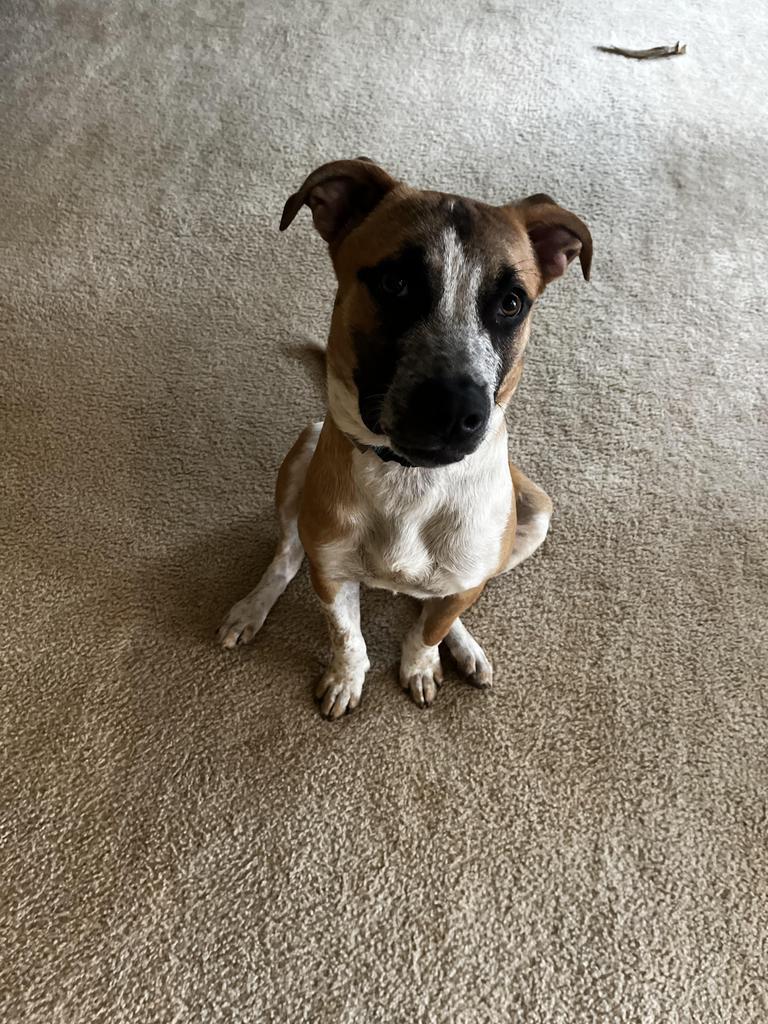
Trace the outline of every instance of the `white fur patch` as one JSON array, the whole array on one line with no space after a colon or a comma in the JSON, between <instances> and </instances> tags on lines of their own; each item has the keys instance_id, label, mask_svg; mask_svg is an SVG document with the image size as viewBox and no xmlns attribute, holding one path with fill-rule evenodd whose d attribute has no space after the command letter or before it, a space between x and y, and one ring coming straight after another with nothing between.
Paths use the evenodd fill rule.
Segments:
<instances>
[{"instance_id":1,"label":"white fur patch","mask_svg":"<svg viewBox=\"0 0 768 1024\"><path fill-rule=\"evenodd\" d=\"M482 688L489 687L492 682L492 667L490 662L480 646L458 617L452 625L450 630L445 639L446 644L454 659L461 674L474 685Z\"/></svg>"},{"instance_id":2,"label":"white fur patch","mask_svg":"<svg viewBox=\"0 0 768 1024\"><path fill-rule=\"evenodd\" d=\"M408 633L403 642L400 666L400 679L402 687L409 692L413 700L421 707L428 707L433 703L437 690L443 680L443 675L438 646L423 644L423 630L424 612Z\"/></svg>"},{"instance_id":3,"label":"white fur patch","mask_svg":"<svg viewBox=\"0 0 768 1024\"><path fill-rule=\"evenodd\" d=\"M390 442L388 436L375 434L366 427L362 420L359 409L359 398L357 389L347 384L333 372L329 363L327 371L327 386L329 407L332 413L333 419L340 430L361 443L381 447L390 447Z\"/></svg>"},{"instance_id":4,"label":"white fur patch","mask_svg":"<svg viewBox=\"0 0 768 1024\"><path fill-rule=\"evenodd\" d=\"M463 292L468 291L466 287L466 278L472 274L473 268L468 265L462 246L455 230L450 227L443 232L441 255L442 259L441 273L443 286L438 309L440 315L448 321L463 323L475 312L464 302L459 300L464 298ZM476 275L479 280L479 267Z\"/></svg>"},{"instance_id":5,"label":"white fur patch","mask_svg":"<svg viewBox=\"0 0 768 1024\"><path fill-rule=\"evenodd\" d=\"M322 678L316 691L316 696L319 700L321 713L327 718L336 719L357 706L360 701L364 679L369 666L365 643L360 629L359 586L353 583L346 583L340 587L333 603L323 606L328 622L332 653L331 663Z\"/></svg>"},{"instance_id":6,"label":"white fur patch","mask_svg":"<svg viewBox=\"0 0 768 1024\"><path fill-rule=\"evenodd\" d=\"M459 350L454 354L476 380L486 383L492 392L501 363L490 337L480 323L478 308L478 296L482 278L482 270L480 264L470 260L454 228L447 228L443 233L438 263L442 284L442 290L436 312L437 327L453 347Z\"/></svg>"}]
</instances>

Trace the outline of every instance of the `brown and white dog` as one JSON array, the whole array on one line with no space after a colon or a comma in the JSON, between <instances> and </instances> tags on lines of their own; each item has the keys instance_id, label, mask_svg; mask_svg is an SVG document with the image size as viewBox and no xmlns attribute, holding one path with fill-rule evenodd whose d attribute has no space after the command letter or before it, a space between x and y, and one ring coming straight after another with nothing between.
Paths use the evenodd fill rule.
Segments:
<instances>
[{"instance_id":1,"label":"brown and white dog","mask_svg":"<svg viewBox=\"0 0 768 1024\"><path fill-rule=\"evenodd\" d=\"M328 244L338 284L327 351L328 416L303 431L279 469L276 497L280 534L276 555L256 588L232 608L218 634L225 648L251 641L307 553L312 583L328 619L333 658L317 689L322 714L333 720L358 706L369 661L360 627L359 584L405 593L423 601L421 615L403 642L399 680L420 707L431 706L442 678L439 646L444 640L464 678L480 688L491 685L492 664L458 617L477 600L489 579L516 566L540 546L547 533L553 505L547 495L509 462L504 411L520 379L533 305L545 288L578 254L585 279L589 277L593 242L586 224L543 193L499 208L453 195L410 188L367 159L332 162L315 170L285 205L280 228L286 229L304 204L311 209L315 228Z\"/></svg>"}]
</instances>

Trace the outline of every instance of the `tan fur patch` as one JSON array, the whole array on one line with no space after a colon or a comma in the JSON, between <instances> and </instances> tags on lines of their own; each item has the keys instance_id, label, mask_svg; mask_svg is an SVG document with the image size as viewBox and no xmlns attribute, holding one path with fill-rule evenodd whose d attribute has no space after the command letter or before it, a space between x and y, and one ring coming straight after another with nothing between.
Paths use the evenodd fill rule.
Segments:
<instances>
[{"instance_id":1,"label":"tan fur patch","mask_svg":"<svg viewBox=\"0 0 768 1024\"><path fill-rule=\"evenodd\" d=\"M515 391L521 379L524 366L521 349L520 356L507 374L500 387L496 399L496 403L502 407L506 407ZM523 343L523 350L527 341L527 336Z\"/></svg>"},{"instance_id":2,"label":"tan fur patch","mask_svg":"<svg viewBox=\"0 0 768 1024\"><path fill-rule=\"evenodd\" d=\"M443 598L431 599L425 602L425 615L423 625L423 641L425 645L430 646L437 645L444 640L455 620L478 599L485 586L485 582L470 590Z\"/></svg>"},{"instance_id":3,"label":"tan fur patch","mask_svg":"<svg viewBox=\"0 0 768 1024\"><path fill-rule=\"evenodd\" d=\"M517 496L514 486L514 468L510 462L510 472L513 482L513 494L509 513L502 540L500 555L499 564L493 575L495 576L508 561L514 547L517 522L517 511L516 500Z\"/></svg>"},{"instance_id":4,"label":"tan fur patch","mask_svg":"<svg viewBox=\"0 0 768 1024\"><path fill-rule=\"evenodd\" d=\"M546 493L510 462L509 464L513 487L513 502L502 545L501 559L494 576L506 571L515 552L516 544L520 552L527 538L523 536L540 515L547 516L547 526L553 511L552 501Z\"/></svg>"},{"instance_id":5,"label":"tan fur patch","mask_svg":"<svg viewBox=\"0 0 768 1024\"><path fill-rule=\"evenodd\" d=\"M349 531L356 504L355 488L351 470L352 445L336 426L330 415L325 420L314 456L308 470L298 520L299 535L312 567L317 564L319 548L341 538Z\"/></svg>"}]
</instances>

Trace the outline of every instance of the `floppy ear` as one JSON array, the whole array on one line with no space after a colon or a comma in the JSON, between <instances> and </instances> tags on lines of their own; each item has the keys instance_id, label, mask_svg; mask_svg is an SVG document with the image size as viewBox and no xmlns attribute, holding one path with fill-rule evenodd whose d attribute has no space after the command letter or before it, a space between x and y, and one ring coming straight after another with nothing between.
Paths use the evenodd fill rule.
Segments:
<instances>
[{"instance_id":1,"label":"floppy ear","mask_svg":"<svg viewBox=\"0 0 768 1024\"><path fill-rule=\"evenodd\" d=\"M536 194L525 199L514 207L520 213L537 257L545 285L563 274L571 261L578 255L585 280L589 280L592 257L592 237L585 223L573 213L559 206L555 201L545 194Z\"/></svg>"},{"instance_id":2,"label":"floppy ear","mask_svg":"<svg viewBox=\"0 0 768 1024\"><path fill-rule=\"evenodd\" d=\"M290 196L285 205L280 224L281 232L287 228L303 205L311 208L315 228L324 240L332 246L337 244L355 227L359 224L397 183L388 173L365 157L354 160L345 160L328 163L312 172L297 192Z\"/></svg>"}]
</instances>

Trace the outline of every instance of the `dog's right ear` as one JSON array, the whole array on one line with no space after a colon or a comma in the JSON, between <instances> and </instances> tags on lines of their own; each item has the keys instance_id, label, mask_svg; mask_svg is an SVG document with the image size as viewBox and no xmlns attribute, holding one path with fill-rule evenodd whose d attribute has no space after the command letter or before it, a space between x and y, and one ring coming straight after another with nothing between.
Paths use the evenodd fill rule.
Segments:
<instances>
[{"instance_id":1,"label":"dog's right ear","mask_svg":"<svg viewBox=\"0 0 768 1024\"><path fill-rule=\"evenodd\" d=\"M285 205L280 224L281 232L289 226L302 206L307 205L311 209L315 228L324 240L331 246L337 245L352 229L358 225L397 183L387 172L366 158L337 161L323 165L311 173L297 192L290 196Z\"/></svg>"}]
</instances>

